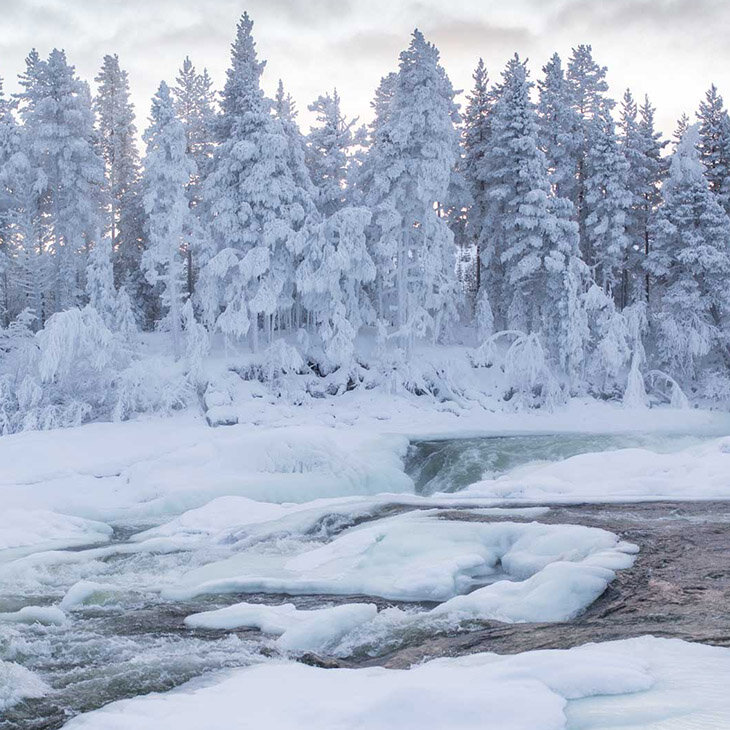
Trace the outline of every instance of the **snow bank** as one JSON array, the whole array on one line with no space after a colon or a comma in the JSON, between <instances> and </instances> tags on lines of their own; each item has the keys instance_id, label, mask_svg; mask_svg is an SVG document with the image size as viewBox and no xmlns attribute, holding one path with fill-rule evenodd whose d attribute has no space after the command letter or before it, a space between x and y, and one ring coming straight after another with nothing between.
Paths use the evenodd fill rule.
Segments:
<instances>
[{"instance_id":1,"label":"snow bank","mask_svg":"<svg viewBox=\"0 0 730 730\"><path fill-rule=\"evenodd\" d=\"M585 501L597 502L660 499L684 500L723 499L730 497L730 438L725 437L673 453L659 453L637 448L579 455L554 463L520 468L498 478L481 481L459 493L460 497L538 502Z\"/></svg>"},{"instance_id":2,"label":"snow bank","mask_svg":"<svg viewBox=\"0 0 730 730\"><path fill-rule=\"evenodd\" d=\"M341 496L413 491L412 481L403 473L401 458L407 447L407 439L398 436L386 437L370 431L339 430L320 426L253 429L247 426L212 429L187 416L165 420L111 424L93 424L60 431L17 434L0 439L0 498L7 507L54 510L105 521L155 521L200 507L220 496L240 496L266 502L299 502Z\"/></svg>"},{"instance_id":3,"label":"snow bank","mask_svg":"<svg viewBox=\"0 0 730 730\"><path fill-rule=\"evenodd\" d=\"M4 509L0 512L0 562L11 560L31 552L98 544L107 542L112 534L112 528L104 523L44 510Z\"/></svg>"},{"instance_id":4,"label":"snow bank","mask_svg":"<svg viewBox=\"0 0 730 730\"><path fill-rule=\"evenodd\" d=\"M605 728L684 730L689 727L722 728L730 726L730 697L727 692L727 678L730 674L730 650L644 636L636 639L580 647L565 651L537 651L509 656L485 654L431 661L408 670L366 669L322 669L299 664L274 662L223 673L203 681L192 682L175 691L116 702L94 712L74 718L66 726L67 730L156 730L161 727L191 730L202 728L228 728L241 717L246 727L280 730L338 730L349 727L372 730L396 727L423 730L545 730Z\"/></svg>"},{"instance_id":5,"label":"snow bank","mask_svg":"<svg viewBox=\"0 0 730 730\"><path fill-rule=\"evenodd\" d=\"M222 609L190 615L185 620L185 624L192 628L215 629L257 628L263 632L279 636L277 643L282 649L293 651L321 651L357 627L374 618L378 608L373 604L356 603L311 610L299 610L292 604L270 606L262 604L240 603Z\"/></svg>"},{"instance_id":6,"label":"snow bank","mask_svg":"<svg viewBox=\"0 0 730 730\"><path fill-rule=\"evenodd\" d=\"M604 530L580 526L505 522L491 523L465 522L440 519L436 511L410 513L349 529L330 542L314 549L306 547L294 556L286 553L253 558L249 552L197 568L182 578L181 584L162 593L172 599L186 599L203 593L249 592L308 594L368 595L403 601L446 601L441 608L445 613L503 620L566 620L591 603L614 577L614 570L630 566L637 549Z\"/></svg>"},{"instance_id":7,"label":"snow bank","mask_svg":"<svg viewBox=\"0 0 730 730\"><path fill-rule=\"evenodd\" d=\"M25 699L43 697L50 689L40 678L29 670L17 664L0 660L0 721L2 717L2 712Z\"/></svg>"}]
</instances>

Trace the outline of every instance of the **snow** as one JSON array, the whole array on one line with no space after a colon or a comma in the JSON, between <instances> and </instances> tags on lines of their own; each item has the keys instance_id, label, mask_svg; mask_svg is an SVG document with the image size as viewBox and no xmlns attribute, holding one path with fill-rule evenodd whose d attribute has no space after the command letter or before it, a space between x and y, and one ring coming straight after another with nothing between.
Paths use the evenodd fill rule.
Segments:
<instances>
[{"instance_id":1,"label":"snow","mask_svg":"<svg viewBox=\"0 0 730 730\"><path fill-rule=\"evenodd\" d=\"M31 624L36 623L47 625L60 625L66 622L67 618L65 614L60 608L53 606L25 606L17 611L11 612L0 613L0 622L11 623Z\"/></svg>"},{"instance_id":2,"label":"snow","mask_svg":"<svg viewBox=\"0 0 730 730\"><path fill-rule=\"evenodd\" d=\"M264 727L268 730L340 730L345 727L373 730L395 727L423 730L539 730L628 728L635 730L684 730L689 727L721 728L730 724L730 705L725 682L730 670L730 650L644 636L624 641L590 645L567 650L536 651L510 656L483 654L431 661L408 670L369 669L323 669L292 663L270 662L195 681L175 691L116 702L94 712L70 720L66 730L152 730L165 726L180 730L231 728L231 718L244 718L246 727Z\"/></svg>"},{"instance_id":3,"label":"snow","mask_svg":"<svg viewBox=\"0 0 730 730\"><path fill-rule=\"evenodd\" d=\"M185 618L185 624L191 628L218 629L257 628L265 633L278 635L277 645L285 651L321 651L357 627L373 619L377 613L377 607L373 604L355 603L310 610L299 610L292 603L270 606L262 604L240 603L225 608L191 615Z\"/></svg>"},{"instance_id":4,"label":"snow","mask_svg":"<svg viewBox=\"0 0 730 730\"><path fill-rule=\"evenodd\" d=\"M296 594L371 595L393 600L443 602L429 616L452 618L494 618L504 621L560 621L574 616L599 596L614 577L614 570L631 566L636 548L607 531L580 526L506 522L482 523L444 520L434 511L417 511L349 529L330 542L313 549L307 547L298 553L258 554L249 550L218 562L209 563L183 576L179 585L162 591L167 598L186 599L205 593L255 592Z\"/></svg>"},{"instance_id":5,"label":"snow","mask_svg":"<svg viewBox=\"0 0 730 730\"><path fill-rule=\"evenodd\" d=\"M49 687L37 676L27 669L15 663L0 660L0 719L2 719L2 712L25 699L42 697L49 691Z\"/></svg>"},{"instance_id":6,"label":"snow","mask_svg":"<svg viewBox=\"0 0 730 730\"><path fill-rule=\"evenodd\" d=\"M86 606L91 605L98 606L117 602L119 597L119 588L111 584L102 584L90 581L79 581L70 588L59 604L60 609L65 610L79 610Z\"/></svg>"},{"instance_id":7,"label":"snow","mask_svg":"<svg viewBox=\"0 0 730 730\"><path fill-rule=\"evenodd\" d=\"M303 502L324 497L372 494L413 490L411 481L402 471L401 457L408 443L403 437L386 437L370 431L337 430L318 426L252 430L248 425L211 430L198 419L182 416L174 419L108 424L98 423L51 433L37 432L12 435L0 440L0 494L8 507L52 509L103 521L152 522L202 506L218 496L241 496L268 502Z\"/></svg>"},{"instance_id":8,"label":"snow","mask_svg":"<svg viewBox=\"0 0 730 730\"><path fill-rule=\"evenodd\" d=\"M103 543L108 541L112 533L112 528L102 523L46 510L30 510L7 508L0 512L0 562L11 560L32 551L58 549Z\"/></svg>"},{"instance_id":9,"label":"snow","mask_svg":"<svg viewBox=\"0 0 730 730\"><path fill-rule=\"evenodd\" d=\"M681 500L723 499L730 497L730 438L726 437L671 453L657 453L649 450L633 448L599 453L583 454L550 464L528 465L496 478L478 482L459 493L460 497L490 498L511 501L544 502L596 502L654 500L666 499Z\"/></svg>"}]
</instances>

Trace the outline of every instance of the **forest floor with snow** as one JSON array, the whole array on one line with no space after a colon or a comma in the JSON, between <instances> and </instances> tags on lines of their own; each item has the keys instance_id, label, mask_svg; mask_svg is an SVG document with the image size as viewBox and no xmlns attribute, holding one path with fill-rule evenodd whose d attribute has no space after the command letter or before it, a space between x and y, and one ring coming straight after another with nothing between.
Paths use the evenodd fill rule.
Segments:
<instances>
[{"instance_id":1,"label":"forest floor with snow","mask_svg":"<svg viewBox=\"0 0 730 730\"><path fill-rule=\"evenodd\" d=\"M0 729L52 729L253 728L496 728L500 729L730 727L730 707L725 690L730 673L730 622L725 607L730 596L730 414L698 410L636 409L584 400L553 412L495 413L476 407L453 410L421 397L388 397L380 391L357 391L297 407L260 394L238 394L223 406L237 424L212 428L196 413L5 436L0 447Z\"/></svg>"}]
</instances>

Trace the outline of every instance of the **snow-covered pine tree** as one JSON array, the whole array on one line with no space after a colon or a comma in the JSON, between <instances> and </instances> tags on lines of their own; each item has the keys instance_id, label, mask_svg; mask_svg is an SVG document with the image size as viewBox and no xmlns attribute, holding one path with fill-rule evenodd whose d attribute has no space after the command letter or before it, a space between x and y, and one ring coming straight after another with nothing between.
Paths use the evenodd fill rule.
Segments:
<instances>
[{"instance_id":1,"label":"snow-covered pine tree","mask_svg":"<svg viewBox=\"0 0 730 730\"><path fill-rule=\"evenodd\" d=\"M114 330L116 322L117 295L114 283L114 274L113 270L111 236L102 236L95 244L89 254L86 275L86 290L89 303L101 317L105 324L110 330Z\"/></svg>"},{"instance_id":2,"label":"snow-covered pine tree","mask_svg":"<svg viewBox=\"0 0 730 730\"><path fill-rule=\"evenodd\" d=\"M697 115L700 124L699 131L699 142L700 158L705 168L705 174L709 183L711 191L716 195L726 211L730 213L730 118L716 86L712 84L700 105Z\"/></svg>"},{"instance_id":3,"label":"snow-covered pine tree","mask_svg":"<svg viewBox=\"0 0 730 730\"><path fill-rule=\"evenodd\" d=\"M215 131L216 118L215 103L215 94L212 87L212 82L206 68L202 73L198 73L190 58L186 56L176 78L176 86L172 89L175 103L175 111L185 130L188 155L192 158L196 166L196 174L189 187L193 206L197 205L200 201L202 179L207 175L216 142Z\"/></svg>"},{"instance_id":4,"label":"snow-covered pine tree","mask_svg":"<svg viewBox=\"0 0 730 730\"><path fill-rule=\"evenodd\" d=\"M299 230L305 223L307 211L302 192L289 165L291 150L282 124L271 117L271 102L265 98L259 83L264 64L258 60L249 16L245 13L239 22L222 99L222 113L218 127L221 143L216 149L211 172L204 185L205 214L216 252L201 273L199 295L208 319L229 337L242 337L249 333L253 350L257 349L261 329L270 340L275 326L291 316Z\"/></svg>"},{"instance_id":5,"label":"snow-covered pine tree","mask_svg":"<svg viewBox=\"0 0 730 730\"><path fill-rule=\"evenodd\" d=\"M53 275L47 301L49 311L61 311L77 304L82 296L86 254L102 227L101 214L104 201L104 162L97 151L89 87L77 77L73 66L69 65L63 51L54 48L46 61L41 61L37 54L30 54L25 73L20 80L24 90L18 95L21 117L25 125L31 166L41 171L35 182L43 187L38 191L45 234L44 244L52 253Z\"/></svg>"},{"instance_id":6,"label":"snow-covered pine tree","mask_svg":"<svg viewBox=\"0 0 730 730\"><path fill-rule=\"evenodd\" d=\"M698 152L700 141L700 131L695 125L689 127L672 158L668 178L662 188L663 204L659 210L654 231L654 246L646 262L654 282L652 293L652 314L655 336L655 347L660 361L673 373L691 379L697 374L699 364L708 356L725 359L725 367L730 366L730 353L728 349L728 317L730 313L730 219L709 187Z\"/></svg>"},{"instance_id":7,"label":"snow-covered pine tree","mask_svg":"<svg viewBox=\"0 0 730 730\"><path fill-rule=\"evenodd\" d=\"M202 184L210 170L216 139L215 127L216 123L215 98L211 80L205 68L202 74L198 73L190 58L186 57L179 71L173 91L175 102L175 111L185 130L187 147L187 153L195 164L195 171L187 187L189 206L198 219L201 214ZM193 293L198 270L206 261L210 252L208 242L199 225L185 246L186 260L186 287L189 296Z\"/></svg>"},{"instance_id":8,"label":"snow-covered pine tree","mask_svg":"<svg viewBox=\"0 0 730 730\"><path fill-rule=\"evenodd\" d=\"M26 309L33 314L28 319L28 325L41 326L45 320L44 302L48 288L48 275L47 256L42 256L41 235L41 214L37 180L39 171L31 166L27 148L29 137L25 128L17 124L11 105L0 92L0 257L3 261L0 265L1 293L0 313L8 324Z\"/></svg>"},{"instance_id":9,"label":"snow-covered pine tree","mask_svg":"<svg viewBox=\"0 0 730 730\"><path fill-rule=\"evenodd\" d=\"M317 205L322 215L329 216L341 209L347 202L347 185L352 149L357 145L363 143L362 133L356 128L357 118L349 120L342 114L340 97L336 89L330 94L320 95L308 108L315 116L315 122L307 136L306 160L313 181L317 189Z\"/></svg>"},{"instance_id":10,"label":"snow-covered pine tree","mask_svg":"<svg viewBox=\"0 0 730 730\"><path fill-rule=\"evenodd\" d=\"M316 210L317 191L313 182L306 160L307 152L306 140L300 129L297 121L298 111L291 95L285 91L283 82L279 80L273 106L274 117L280 124L286 136L288 144L288 164L297 187L296 196L304 208L307 215L312 215Z\"/></svg>"},{"instance_id":11,"label":"snow-covered pine tree","mask_svg":"<svg viewBox=\"0 0 730 730\"><path fill-rule=\"evenodd\" d=\"M448 197L454 169L459 158L458 115L453 88L439 61L439 51L416 29L408 49L401 53L398 76L383 121L378 123L366 166L371 175L365 195L368 206L375 212L370 251L378 267L379 287L378 315L383 321L393 325L399 339L409 354L416 339L430 335L435 339L441 335L445 326L455 317L456 291L453 233L439 213L440 206Z\"/></svg>"},{"instance_id":12,"label":"snow-covered pine tree","mask_svg":"<svg viewBox=\"0 0 730 730\"><path fill-rule=\"evenodd\" d=\"M665 144L654 127L654 110L647 97L639 110L630 91L626 90L622 103L619 124L619 144L628 164L626 182L631 201L626 220L626 231L628 242L623 283L624 289L623 306L648 298L648 282L646 278L644 263L651 247L649 224L651 216L658 204L660 195L659 191L664 168L661 152Z\"/></svg>"},{"instance_id":13,"label":"snow-covered pine tree","mask_svg":"<svg viewBox=\"0 0 730 730\"><path fill-rule=\"evenodd\" d=\"M12 220L17 206L15 190L18 182L13 169L13 159L18 151L20 133L9 102L4 93L2 79L0 79L0 327L7 327L12 317L11 271L14 242Z\"/></svg>"},{"instance_id":14,"label":"snow-covered pine tree","mask_svg":"<svg viewBox=\"0 0 730 730\"><path fill-rule=\"evenodd\" d=\"M552 185L557 196L566 198L576 204L578 198L577 183L577 164L582 141L581 120L572 104L571 86L564 73L560 56L556 52L543 68L543 78L538 82L539 96L538 109L540 145L546 156Z\"/></svg>"},{"instance_id":15,"label":"snow-covered pine tree","mask_svg":"<svg viewBox=\"0 0 730 730\"><path fill-rule=\"evenodd\" d=\"M614 124L608 108L591 121L589 136L591 143L586 155L583 170L583 223L584 237L583 256L591 271L596 282L608 293L612 294L620 310L629 303L629 283L628 260L630 240L627 234L627 223L632 201L627 185L628 164L619 146Z\"/></svg>"},{"instance_id":16,"label":"snow-covered pine tree","mask_svg":"<svg viewBox=\"0 0 730 730\"><path fill-rule=\"evenodd\" d=\"M667 164L662 152L668 143L656 129L654 118L655 110L646 95L644 101L639 110L640 117L638 127L644 157L641 180L641 189L642 199L638 219L639 229L643 234L643 249L644 257L648 256L652 247L652 234L651 223L654 215L661 201L661 185L667 173ZM647 273L644 278L645 300L648 304L650 296L650 279ZM645 257L641 267L645 269Z\"/></svg>"},{"instance_id":17,"label":"snow-covered pine tree","mask_svg":"<svg viewBox=\"0 0 730 730\"><path fill-rule=\"evenodd\" d=\"M153 286L160 283L162 304L166 312L165 326L171 332L174 356L178 359L182 352L182 315L184 280L184 268L183 247L192 217L185 189L194 173L194 163L187 153L187 145L184 127L175 115L172 97L168 85L162 81L153 100L149 127L144 134L146 149L142 184L144 205L147 216L147 234L148 246L143 254L142 265L148 280Z\"/></svg>"},{"instance_id":18,"label":"snow-covered pine tree","mask_svg":"<svg viewBox=\"0 0 730 730\"><path fill-rule=\"evenodd\" d=\"M491 114L495 96L490 92L488 75L483 59L480 58L472 77L474 82L471 93L467 97L467 103L464 115L462 133L463 157L461 164L471 198L467 213L467 228L466 237L475 254L473 291L475 296L475 317L481 338L492 334L494 324L487 284L489 275L483 276L483 260L489 245L490 230L486 213L488 205L484 161L489 148Z\"/></svg>"},{"instance_id":19,"label":"snow-covered pine tree","mask_svg":"<svg viewBox=\"0 0 730 730\"><path fill-rule=\"evenodd\" d=\"M592 265L593 259L586 221L591 212L586 205L587 157L590 151L601 141L605 143L605 123L615 103L607 97L606 69L595 62L590 45L580 45L573 49L568 63L566 77L569 85L572 110L578 121L577 142L574 148L575 160L574 166L576 183L569 196L575 208L579 229L581 252L585 261Z\"/></svg>"},{"instance_id":20,"label":"snow-covered pine tree","mask_svg":"<svg viewBox=\"0 0 730 730\"><path fill-rule=\"evenodd\" d=\"M116 261L116 281L128 285L135 281L135 295L141 295L140 259L142 247L141 239L143 224L142 208L139 192L140 167L134 109L130 97L128 73L120 67L118 55L105 55L100 73L94 78L99 87L93 105L96 115L99 144L106 168L106 223L103 231L110 236L113 254Z\"/></svg>"},{"instance_id":21,"label":"snow-covered pine tree","mask_svg":"<svg viewBox=\"0 0 730 730\"><path fill-rule=\"evenodd\" d=\"M689 126L689 116L684 112L678 120L674 131L672 137L673 152L675 152Z\"/></svg>"},{"instance_id":22,"label":"snow-covered pine tree","mask_svg":"<svg viewBox=\"0 0 730 730\"><path fill-rule=\"evenodd\" d=\"M546 157L539 147L536 109L530 98L531 83L524 63L516 56L509 61L503 74L497 101L492 112L490 145L484 159L488 205L487 212L490 228L490 294L498 328L539 334L555 362L564 365L577 355L566 353L573 348L569 341L573 335L569 300L579 295L571 263L578 255L577 225L571 220L573 211L572 204L564 198L555 198L550 185Z\"/></svg>"}]
</instances>

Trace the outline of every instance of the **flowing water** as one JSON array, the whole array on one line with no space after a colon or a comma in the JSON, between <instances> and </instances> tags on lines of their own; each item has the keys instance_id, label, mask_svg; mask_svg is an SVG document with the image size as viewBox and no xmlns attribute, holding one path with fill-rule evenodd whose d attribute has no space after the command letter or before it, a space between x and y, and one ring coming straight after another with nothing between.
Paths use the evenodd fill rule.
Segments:
<instances>
[{"instance_id":1,"label":"flowing water","mask_svg":"<svg viewBox=\"0 0 730 730\"><path fill-rule=\"evenodd\" d=\"M272 640L255 631L194 631L185 627L182 620L189 614L245 600L271 603L292 602L305 609L355 600L351 597L313 596L208 596L188 602L167 602L160 597L159 588L174 581L183 572L231 554L238 547L215 545L161 554L110 552L101 556L92 550L63 551L62 558L18 572L0 572L0 584L14 587L0 596L0 611L13 611L28 605L57 605L67 589L81 579L114 586L106 602L74 611L64 625L53 625L0 623L0 659L21 664L40 676L53 689L45 698L24 701L0 715L0 730L50 730L61 727L69 717L119 699L155 691L164 691L212 670L264 661L277 653ZM559 460L579 453L637 446L668 452L698 442L699 436L545 434L525 436L499 435L493 437L413 442L405 464L420 494L456 491L482 478L496 475L530 462ZM355 522L337 516L324 520L315 534L298 535L296 539L314 542L326 542ZM128 543L131 531L119 529L114 539L121 548ZM462 514L463 519L490 519L477 511ZM387 507L367 519L377 519L395 511ZM428 644L429 637L415 637L412 641ZM406 663L408 651L400 657ZM376 600L381 606L393 604Z\"/></svg>"},{"instance_id":2,"label":"flowing water","mask_svg":"<svg viewBox=\"0 0 730 730\"><path fill-rule=\"evenodd\" d=\"M426 495L442 492L456 492L482 479L493 478L510 470L529 463L559 461L582 453L599 452L634 447L639 447L662 453L679 450L702 442L705 436L674 434L592 434L569 433L565 434L501 435L475 438L413 441L406 458L406 470L414 480L417 492Z\"/></svg>"}]
</instances>

